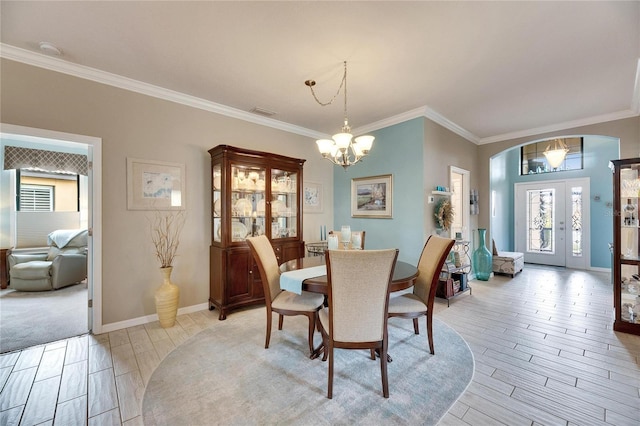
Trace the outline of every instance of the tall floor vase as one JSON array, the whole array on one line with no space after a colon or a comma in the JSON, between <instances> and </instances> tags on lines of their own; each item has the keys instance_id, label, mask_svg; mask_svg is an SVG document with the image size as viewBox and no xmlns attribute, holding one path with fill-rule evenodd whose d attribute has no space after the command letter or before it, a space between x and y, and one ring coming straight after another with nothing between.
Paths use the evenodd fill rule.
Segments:
<instances>
[{"instance_id":1,"label":"tall floor vase","mask_svg":"<svg viewBox=\"0 0 640 426\"><path fill-rule=\"evenodd\" d=\"M160 269L163 276L163 284L155 291L155 298L156 310L161 327L166 328L172 327L175 323L177 313L179 298L179 287L171 282L172 267L166 267Z\"/></svg>"},{"instance_id":2,"label":"tall floor vase","mask_svg":"<svg viewBox=\"0 0 640 426\"><path fill-rule=\"evenodd\" d=\"M475 276L477 280L488 281L492 270L492 253L487 248L485 243L486 237L486 229L478 229L479 239L479 247L473 252L473 267L475 271Z\"/></svg>"}]
</instances>

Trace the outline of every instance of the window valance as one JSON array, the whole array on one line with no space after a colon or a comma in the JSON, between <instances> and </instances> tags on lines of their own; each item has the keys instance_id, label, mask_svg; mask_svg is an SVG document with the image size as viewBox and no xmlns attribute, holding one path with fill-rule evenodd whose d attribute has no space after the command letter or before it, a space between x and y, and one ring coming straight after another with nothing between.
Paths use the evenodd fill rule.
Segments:
<instances>
[{"instance_id":1,"label":"window valance","mask_svg":"<svg viewBox=\"0 0 640 426\"><path fill-rule=\"evenodd\" d=\"M88 165L87 156L82 154L76 154L43 150L28 148L9 146L5 146L4 159L4 170L32 168L49 172L69 172L87 176Z\"/></svg>"}]
</instances>

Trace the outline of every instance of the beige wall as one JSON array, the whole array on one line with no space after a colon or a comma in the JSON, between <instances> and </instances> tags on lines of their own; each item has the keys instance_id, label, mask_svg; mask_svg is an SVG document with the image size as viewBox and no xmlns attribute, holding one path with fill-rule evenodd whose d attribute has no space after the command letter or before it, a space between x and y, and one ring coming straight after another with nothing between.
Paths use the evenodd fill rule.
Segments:
<instances>
[{"instance_id":1,"label":"beige wall","mask_svg":"<svg viewBox=\"0 0 640 426\"><path fill-rule=\"evenodd\" d=\"M490 190L489 173L490 158L495 155L507 149L541 139L567 135L595 135L616 137L620 139L620 158L630 158L640 156L640 116L603 123L572 128L559 131L551 132L489 144L479 146L478 152L479 164L479 201L480 205L479 226L489 228L490 219L489 214L489 194ZM491 235L487 235L487 242L491 239Z\"/></svg>"},{"instance_id":2,"label":"beige wall","mask_svg":"<svg viewBox=\"0 0 640 426\"><path fill-rule=\"evenodd\" d=\"M424 161L424 186L428 197L436 185L449 185L449 179L450 165L470 171L470 189L477 189L479 184L478 163L478 146L429 119L424 119L424 138L425 142ZM435 203L427 205L425 222L427 226L427 234L435 233L436 228L433 216ZM469 226L469 234L472 239L478 226L477 215L471 215Z\"/></svg>"},{"instance_id":3,"label":"beige wall","mask_svg":"<svg viewBox=\"0 0 640 426\"><path fill-rule=\"evenodd\" d=\"M227 144L305 159L304 179L322 183L327 188L324 213L304 215L304 236L310 234L323 223L331 230L333 206L330 189L333 183L331 164L317 154L314 141L309 138L227 117L78 78L3 59L1 63L2 81L0 88L0 122L11 124L102 138L102 169L103 241L95 243L102 244L103 262L102 290L103 325L132 319L155 313L153 293L162 281L148 233L146 217L150 212L126 210L126 157L186 163L186 202L187 220L172 277L181 289L180 307L206 303L209 295L210 193L210 159L207 150L219 144Z\"/></svg>"}]
</instances>

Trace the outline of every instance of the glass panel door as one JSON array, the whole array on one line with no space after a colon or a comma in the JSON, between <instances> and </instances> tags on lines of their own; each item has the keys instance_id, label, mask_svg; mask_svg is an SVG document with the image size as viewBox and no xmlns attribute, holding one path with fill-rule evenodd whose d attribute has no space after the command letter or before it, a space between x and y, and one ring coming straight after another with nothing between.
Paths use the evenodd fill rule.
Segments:
<instances>
[{"instance_id":1,"label":"glass panel door","mask_svg":"<svg viewBox=\"0 0 640 426\"><path fill-rule=\"evenodd\" d=\"M295 172L277 169L271 169L271 238L276 239L281 238L296 237L298 233L298 218L296 213L298 210L298 174Z\"/></svg>"},{"instance_id":2,"label":"glass panel door","mask_svg":"<svg viewBox=\"0 0 640 426\"><path fill-rule=\"evenodd\" d=\"M516 251L524 252L525 262L559 266L565 266L566 251L565 238L566 233L565 204L565 186L563 182L555 183L538 182L540 183L517 185L516 200Z\"/></svg>"},{"instance_id":3,"label":"glass panel door","mask_svg":"<svg viewBox=\"0 0 640 426\"><path fill-rule=\"evenodd\" d=\"M265 233L266 216L266 202L265 198L266 190L266 170L261 167L243 164L232 164L231 169L231 242L243 242L247 237L261 235Z\"/></svg>"}]
</instances>

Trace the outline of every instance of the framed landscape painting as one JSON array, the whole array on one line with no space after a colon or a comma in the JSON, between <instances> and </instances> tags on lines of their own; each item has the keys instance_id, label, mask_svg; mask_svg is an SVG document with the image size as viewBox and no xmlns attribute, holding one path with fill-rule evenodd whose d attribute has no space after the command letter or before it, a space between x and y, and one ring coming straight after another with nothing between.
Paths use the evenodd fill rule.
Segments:
<instances>
[{"instance_id":1,"label":"framed landscape painting","mask_svg":"<svg viewBox=\"0 0 640 426\"><path fill-rule=\"evenodd\" d=\"M351 185L351 217L374 218L392 218L392 201L393 197L392 174L360 178L353 178Z\"/></svg>"}]
</instances>

